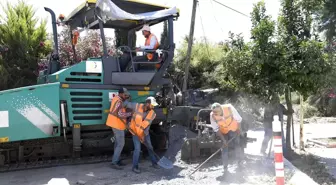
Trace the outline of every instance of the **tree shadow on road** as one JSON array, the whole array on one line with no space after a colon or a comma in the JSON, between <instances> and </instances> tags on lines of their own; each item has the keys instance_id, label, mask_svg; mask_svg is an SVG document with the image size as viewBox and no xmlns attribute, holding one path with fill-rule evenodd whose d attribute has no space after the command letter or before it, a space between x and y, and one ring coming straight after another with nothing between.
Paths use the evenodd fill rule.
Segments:
<instances>
[{"instance_id":1,"label":"tree shadow on road","mask_svg":"<svg viewBox=\"0 0 336 185\"><path fill-rule=\"evenodd\" d=\"M329 172L330 169L331 170L336 171L336 159L320 157L305 152L301 152L295 151L297 152L291 152L290 158L288 160L296 167L309 176L316 182L319 184L328 185L332 185L336 184L336 177L333 177ZM326 162L328 165L329 169L326 166Z\"/></svg>"}]
</instances>

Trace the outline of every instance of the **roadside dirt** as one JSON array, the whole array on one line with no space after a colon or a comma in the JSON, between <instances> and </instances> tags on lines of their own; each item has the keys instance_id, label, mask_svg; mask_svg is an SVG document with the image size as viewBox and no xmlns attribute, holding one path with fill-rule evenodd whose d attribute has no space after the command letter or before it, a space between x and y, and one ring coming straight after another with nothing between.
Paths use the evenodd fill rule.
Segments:
<instances>
[{"instance_id":1,"label":"roadside dirt","mask_svg":"<svg viewBox=\"0 0 336 185\"><path fill-rule=\"evenodd\" d=\"M316 182L321 185L334 185L336 184L336 180L329 172L325 164L317 157L306 152L294 151L292 155L291 154L292 159L287 159L296 167L309 176Z\"/></svg>"},{"instance_id":2,"label":"roadside dirt","mask_svg":"<svg viewBox=\"0 0 336 185\"><path fill-rule=\"evenodd\" d=\"M336 138L322 138L318 139L314 139L316 140L327 144L336 144Z\"/></svg>"}]
</instances>

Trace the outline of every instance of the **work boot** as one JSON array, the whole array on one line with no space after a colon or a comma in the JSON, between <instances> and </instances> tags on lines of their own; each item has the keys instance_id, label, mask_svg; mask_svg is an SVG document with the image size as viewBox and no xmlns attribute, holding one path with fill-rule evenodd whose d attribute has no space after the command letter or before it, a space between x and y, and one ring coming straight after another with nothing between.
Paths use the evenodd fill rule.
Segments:
<instances>
[{"instance_id":1,"label":"work boot","mask_svg":"<svg viewBox=\"0 0 336 185\"><path fill-rule=\"evenodd\" d=\"M118 170L122 170L123 169L120 165L112 163L110 166L112 168Z\"/></svg>"},{"instance_id":2,"label":"work boot","mask_svg":"<svg viewBox=\"0 0 336 185\"><path fill-rule=\"evenodd\" d=\"M141 172L139 168L138 167L138 166L135 167L134 168L133 166L132 171L138 174L142 173Z\"/></svg>"},{"instance_id":3,"label":"work boot","mask_svg":"<svg viewBox=\"0 0 336 185\"><path fill-rule=\"evenodd\" d=\"M152 167L156 169L160 169L160 166L158 164L154 163L153 162Z\"/></svg>"},{"instance_id":4,"label":"work boot","mask_svg":"<svg viewBox=\"0 0 336 185\"><path fill-rule=\"evenodd\" d=\"M120 159L120 162L119 160L117 164L120 166L126 166L125 162L124 164Z\"/></svg>"}]
</instances>

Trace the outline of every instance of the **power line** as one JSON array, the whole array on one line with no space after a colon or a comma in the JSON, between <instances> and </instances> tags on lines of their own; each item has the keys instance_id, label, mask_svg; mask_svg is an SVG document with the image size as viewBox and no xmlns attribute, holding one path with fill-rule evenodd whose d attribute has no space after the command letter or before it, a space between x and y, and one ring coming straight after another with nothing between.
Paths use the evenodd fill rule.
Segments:
<instances>
[{"instance_id":1,"label":"power line","mask_svg":"<svg viewBox=\"0 0 336 185\"><path fill-rule=\"evenodd\" d=\"M213 1L220 5L232 10L236 12L249 18L251 17L237 10L230 7L219 2L215 0L210 0Z\"/></svg>"},{"instance_id":2,"label":"power line","mask_svg":"<svg viewBox=\"0 0 336 185\"><path fill-rule=\"evenodd\" d=\"M208 45L207 39L205 35L206 35L205 32L205 31L202 19L202 14L201 16L202 13L200 8L200 4L199 6L200 3L198 3L198 7L200 14L200 20L203 33L203 36L205 41L207 53L209 58L210 58L209 47L209 43Z\"/></svg>"},{"instance_id":3,"label":"power line","mask_svg":"<svg viewBox=\"0 0 336 185\"><path fill-rule=\"evenodd\" d=\"M222 27L221 24L220 25L216 17L216 14L214 10L213 2L214 1L210 0L213 11L213 16L217 24L220 28L222 32L223 36L224 34L224 32Z\"/></svg>"}]
</instances>

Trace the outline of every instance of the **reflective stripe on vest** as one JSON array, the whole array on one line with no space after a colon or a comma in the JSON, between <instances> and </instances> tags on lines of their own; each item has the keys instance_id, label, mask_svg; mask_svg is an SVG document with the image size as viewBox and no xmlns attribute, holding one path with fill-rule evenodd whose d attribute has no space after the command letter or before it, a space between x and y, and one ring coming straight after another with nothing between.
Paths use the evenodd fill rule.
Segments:
<instances>
[{"instance_id":1,"label":"reflective stripe on vest","mask_svg":"<svg viewBox=\"0 0 336 185\"><path fill-rule=\"evenodd\" d=\"M144 115L143 108L144 105L142 104L136 104L136 108L133 114L132 121L135 121L136 123L136 116L138 115L142 117L143 119L143 121L147 121L149 124L150 125L154 119L156 115L154 111L152 110L149 111L146 117L147 118L143 118ZM147 117L150 116L150 118Z\"/></svg>"},{"instance_id":2,"label":"reflective stripe on vest","mask_svg":"<svg viewBox=\"0 0 336 185\"><path fill-rule=\"evenodd\" d=\"M224 120L226 120L230 119L230 123L226 125L225 126L225 127L229 127L231 124L233 120L233 115L230 107L222 107L223 110Z\"/></svg>"},{"instance_id":3,"label":"reflective stripe on vest","mask_svg":"<svg viewBox=\"0 0 336 185\"><path fill-rule=\"evenodd\" d=\"M150 44L152 36L153 37L155 38L155 44L153 50L154 50L158 49L159 45L159 43L156 36L153 34L151 34L147 37L149 38L146 38L145 42L145 46L149 46ZM148 60L152 60L154 58L154 54L152 53L147 53L147 58Z\"/></svg>"},{"instance_id":4,"label":"reflective stripe on vest","mask_svg":"<svg viewBox=\"0 0 336 185\"><path fill-rule=\"evenodd\" d=\"M152 122L155 119L156 115L154 111L152 110L150 110L145 118L144 119L144 115L143 108L144 104L136 104L136 108L134 111L131 122L130 127L132 128L133 132L130 132L133 134L142 137L144 136L144 131ZM140 119L139 117L140 115ZM134 128L136 129L133 129Z\"/></svg>"},{"instance_id":5,"label":"reflective stripe on vest","mask_svg":"<svg viewBox=\"0 0 336 185\"><path fill-rule=\"evenodd\" d=\"M156 115L154 111L152 110L151 109L144 120L145 122L146 120L149 124L150 126L151 124L154 119Z\"/></svg>"}]
</instances>

